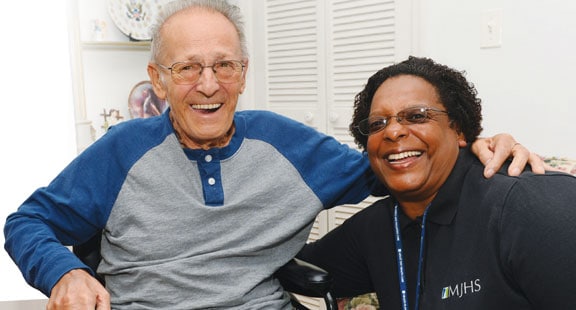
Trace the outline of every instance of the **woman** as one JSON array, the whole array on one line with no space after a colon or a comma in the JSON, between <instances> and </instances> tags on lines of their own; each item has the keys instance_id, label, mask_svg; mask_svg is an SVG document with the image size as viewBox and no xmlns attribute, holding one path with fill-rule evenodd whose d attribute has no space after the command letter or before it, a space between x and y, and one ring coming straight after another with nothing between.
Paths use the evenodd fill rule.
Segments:
<instances>
[{"instance_id":1,"label":"woman","mask_svg":"<svg viewBox=\"0 0 576 310\"><path fill-rule=\"evenodd\" d=\"M335 296L347 297L375 291L382 309L567 309L576 307L576 266L572 257L576 251L576 178L566 174L550 172L542 176L525 171L519 178L500 173L489 179L482 177L482 166L466 147L476 140L481 131L481 106L475 88L468 83L461 73L427 59L411 57L404 62L382 69L370 78L364 90L357 95L351 131L360 147L367 151L372 169L390 191L391 195L358 213L319 241L304 248L298 256L326 269L335 276Z\"/></svg>"}]
</instances>

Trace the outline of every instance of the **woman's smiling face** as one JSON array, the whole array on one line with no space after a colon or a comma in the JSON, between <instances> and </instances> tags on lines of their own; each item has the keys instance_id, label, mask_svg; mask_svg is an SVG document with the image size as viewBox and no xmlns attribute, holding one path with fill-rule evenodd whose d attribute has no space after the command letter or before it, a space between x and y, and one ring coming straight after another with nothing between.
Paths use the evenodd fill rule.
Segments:
<instances>
[{"instance_id":1,"label":"woman's smiling face","mask_svg":"<svg viewBox=\"0 0 576 310\"><path fill-rule=\"evenodd\" d=\"M399 201L420 202L426 206L432 200L450 173L456 161L460 147L466 144L464 137L451 127L448 113L428 112L430 118L425 122L416 124L400 124L395 117L390 118L387 125L383 130L373 133L368 137L367 150L369 159L373 170L390 191ZM378 116L383 117L394 116L407 108L420 107L446 111L433 85L420 77L409 75L400 75L389 78L380 85L373 97L370 112L370 117Z\"/></svg>"}]
</instances>

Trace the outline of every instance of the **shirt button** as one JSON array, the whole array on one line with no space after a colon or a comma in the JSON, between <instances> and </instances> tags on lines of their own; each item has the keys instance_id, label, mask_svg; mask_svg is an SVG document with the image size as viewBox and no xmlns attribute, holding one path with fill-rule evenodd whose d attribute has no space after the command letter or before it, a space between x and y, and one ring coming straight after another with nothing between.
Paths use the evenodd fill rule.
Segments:
<instances>
[{"instance_id":1,"label":"shirt button","mask_svg":"<svg viewBox=\"0 0 576 310\"><path fill-rule=\"evenodd\" d=\"M210 185L214 185L216 182L217 181L213 178L209 178L208 180L208 184Z\"/></svg>"},{"instance_id":2,"label":"shirt button","mask_svg":"<svg viewBox=\"0 0 576 310\"><path fill-rule=\"evenodd\" d=\"M206 163L207 162L211 162L212 160L212 156L210 155L206 155L205 158Z\"/></svg>"}]
</instances>

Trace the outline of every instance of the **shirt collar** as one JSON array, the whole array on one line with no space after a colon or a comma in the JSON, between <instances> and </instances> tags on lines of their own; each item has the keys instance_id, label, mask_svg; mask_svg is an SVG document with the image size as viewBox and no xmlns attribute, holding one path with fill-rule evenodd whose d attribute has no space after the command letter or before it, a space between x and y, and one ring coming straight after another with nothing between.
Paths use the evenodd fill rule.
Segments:
<instances>
[{"instance_id":1,"label":"shirt collar","mask_svg":"<svg viewBox=\"0 0 576 310\"><path fill-rule=\"evenodd\" d=\"M469 148L462 148L459 152L458 158L454 166L452 171L447 179L440 189L438 193L431 203L427 217L427 221L442 225L450 225L456 216L461 195L461 186L470 168L470 163L477 160ZM402 212L400 222L402 229L416 222L422 221L419 219L412 221Z\"/></svg>"},{"instance_id":2,"label":"shirt collar","mask_svg":"<svg viewBox=\"0 0 576 310\"><path fill-rule=\"evenodd\" d=\"M245 119L240 116L237 112L234 118L235 131L228 145L224 147L220 148L215 147L207 150L197 149L189 149L185 148L184 151L190 160L198 160L203 158L207 155L211 155L216 159L222 160L230 157L236 153L240 147L244 139L246 132L246 124Z\"/></svg>"}]
</instances>

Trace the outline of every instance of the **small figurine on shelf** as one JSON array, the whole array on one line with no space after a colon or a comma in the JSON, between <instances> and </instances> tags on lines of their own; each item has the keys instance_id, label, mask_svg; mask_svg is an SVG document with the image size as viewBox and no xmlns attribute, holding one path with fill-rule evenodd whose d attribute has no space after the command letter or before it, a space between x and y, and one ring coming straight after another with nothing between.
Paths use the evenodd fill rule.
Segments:
<instances>
[{"instance_id":1,"label":"small figurine on shelf","mask_svg":"<svg viewBox=\"0 0 576 310\"><path fill-rule=\"evenodd\" d=\"M95 41L105 41L107 37L107 28L106 21L99 19L95 19L91 21L92 27L92 40Z\"/></svg>"},{"instance_id":2,"label":"small figurine on shelf","mask_svg":"<svg viewBox=\"0 0 576 310\"><path fill-rule=\"evenodd\" d=\"M120 115L120 111L115 109L110 109L107 113L105 108L104 110L103 108L103 112L104 113L100 114L104 118L104 122L102 126L101 127L106 131L112 126L120 122L124 117Z\"/></svg>"}]
</instances>

